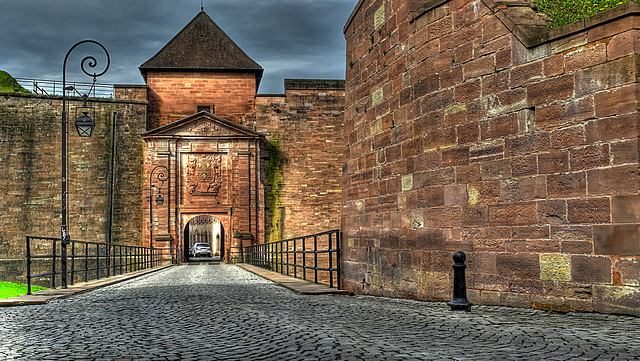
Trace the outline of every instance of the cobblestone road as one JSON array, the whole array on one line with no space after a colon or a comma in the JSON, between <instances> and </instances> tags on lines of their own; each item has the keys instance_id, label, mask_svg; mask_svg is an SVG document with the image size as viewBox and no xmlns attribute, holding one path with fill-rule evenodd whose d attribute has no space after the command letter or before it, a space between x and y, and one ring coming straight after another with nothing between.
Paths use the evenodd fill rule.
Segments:
<instances>
[{"instance_id":1,"label":"cobblestone road","mask_svg":"<svg viewBox=\"0 0 640 361\"><path fill-rule=\"evenodd\" d=\"M0 359L17 360L403 360L640 360L640 318L592 314L556 314L531 310L518 310L501 307L474 307L471 313L451 312L445 304L360 296L301 296L233 265L174 267L129 281L43 305L0 309Z\"/></svg>"}]
</instances>

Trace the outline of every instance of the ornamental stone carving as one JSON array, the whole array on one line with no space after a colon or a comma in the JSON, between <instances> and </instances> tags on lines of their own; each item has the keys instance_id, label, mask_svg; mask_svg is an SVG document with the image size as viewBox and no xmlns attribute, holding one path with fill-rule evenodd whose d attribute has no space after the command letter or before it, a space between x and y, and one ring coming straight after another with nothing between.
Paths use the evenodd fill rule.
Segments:
<instances>
[{"instance_id":1,"label":"ornamental stone carving","mask_svg":"<svg viewBox=\"0 0 640 361\"><path fill-rule=\"evenodd\" d=\"M222 155L212 154L189 154L187 159L186 172L187 187L190 194L192 195L213 196L218 204L220 203L218 199L222 185L222 173L221 169Z\"/></svg>"}]
</instances>

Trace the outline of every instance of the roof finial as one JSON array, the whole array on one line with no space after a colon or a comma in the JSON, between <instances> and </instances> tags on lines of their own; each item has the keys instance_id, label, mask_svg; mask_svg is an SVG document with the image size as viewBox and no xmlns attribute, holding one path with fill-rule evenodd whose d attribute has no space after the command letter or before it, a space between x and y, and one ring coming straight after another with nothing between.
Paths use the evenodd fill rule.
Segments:
<instances>
[{"instance_id":1,"label":"roof finial","mask_svg":"<svg viewBox=\"0 0 640 361\"><path fill-rule=\"evenodd\" d=\"M205 0L201 0L201 11L204 11L204 7L203 2Z\"/></svg>"}]
</instances>

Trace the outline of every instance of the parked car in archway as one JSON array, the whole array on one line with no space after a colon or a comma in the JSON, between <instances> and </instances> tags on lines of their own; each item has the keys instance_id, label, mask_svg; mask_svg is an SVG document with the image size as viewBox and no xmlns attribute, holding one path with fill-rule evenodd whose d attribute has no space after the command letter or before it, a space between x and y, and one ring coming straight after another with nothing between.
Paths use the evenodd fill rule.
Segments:
<instances>
[{"instance_id":1,"label":"parked car in archway","mask_svg":"<svg viewBox=\"0 0 640 361\"><path fill-rule=\"evenodd\" d=\"M189 250L189 256L192 257L197 257L202 256L211 257L211 250L210 246L206 243L195 243Z\"/></svg>"}]
</instances>

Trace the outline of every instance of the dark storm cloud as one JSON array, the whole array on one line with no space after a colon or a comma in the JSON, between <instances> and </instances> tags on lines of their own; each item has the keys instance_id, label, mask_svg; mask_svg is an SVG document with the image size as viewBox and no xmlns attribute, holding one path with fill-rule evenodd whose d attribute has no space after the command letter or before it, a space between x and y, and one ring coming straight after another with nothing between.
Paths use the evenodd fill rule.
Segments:
<instances>
[{"instance_id":1,"label":"dark storm cloud","mask_svg":"<svg viewBox=\"0 0 640 361\"><path fill-rule=\"evenodd\" d=\"M0 5L0 68L17 77L60 80L64 55L73 44L84 39L94 39L105 45L111 54L112 65L107 74L98 80L103 83L143 84L137 67L153 56L200 11L200 1L116 0L103 1L59 0L4 1ZM345 42L341 30L358 0L205 0L205 11L247 54L265 69L260 93L281 93L284 78L344 78ZM69 80L86 80L77 71L81 57L95 52L77 49L69 60L68 75Z\"/></svg>"}]
</instances>

